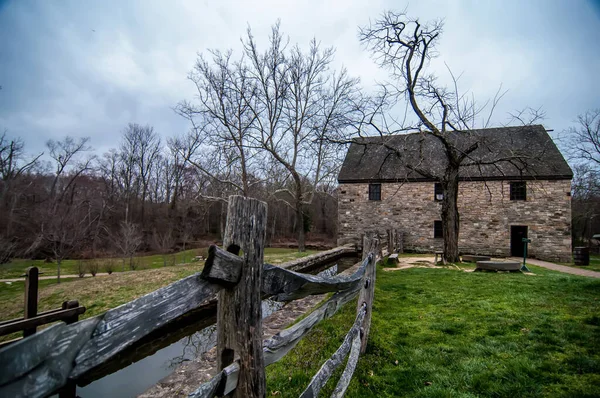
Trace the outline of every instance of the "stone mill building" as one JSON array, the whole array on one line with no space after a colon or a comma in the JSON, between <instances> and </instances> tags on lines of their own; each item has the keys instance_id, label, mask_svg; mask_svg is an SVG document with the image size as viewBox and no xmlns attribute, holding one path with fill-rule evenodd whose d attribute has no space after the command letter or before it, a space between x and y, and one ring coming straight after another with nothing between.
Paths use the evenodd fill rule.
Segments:
<instances>
[{"instance_id":1,"label":"stone mill building","mask_svg":"<svg viewBox=\"0 0 600 398\"><path fill-rule=\"evenodd\" d=\"M495 256L523 256L523 237L530 238L529 255L540 259L569 261L571 257L571 187L572 171L542 125L485 129L451 133L456 148L477 148L461 163L458 202L460 219L459 250L465 254L483 254ZM442 249L441 201L443 197L437 177L444 174L445 158L441 142L431 134L418 133L358 138L350 146L339 174L338 244L357 242L364 231L373 230L383 231L391 227L402 230L404 249L419 252L431 252Z\"/></svg>"}]
</instances>

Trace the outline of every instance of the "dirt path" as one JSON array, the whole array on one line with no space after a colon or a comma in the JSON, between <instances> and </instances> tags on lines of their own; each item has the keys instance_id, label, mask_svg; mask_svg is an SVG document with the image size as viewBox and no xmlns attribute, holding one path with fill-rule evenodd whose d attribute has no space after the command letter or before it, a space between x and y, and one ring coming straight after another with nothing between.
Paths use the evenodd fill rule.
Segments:
<instances>
[{"instance_id":1,"label":"dirt path","mask_svg":"<svg viewBox=\"0 0 600 398\"><path fill-rule=\"evenodd\" d=\"M600 278L600 272L583 269L566 266L555 264L553 263L535 259L527 259L527 263L545 268L556 271L575 275L591 277L596 278ZM520 261L520 258L510 258L511 260Z\"/></svg>"}]
</instances>

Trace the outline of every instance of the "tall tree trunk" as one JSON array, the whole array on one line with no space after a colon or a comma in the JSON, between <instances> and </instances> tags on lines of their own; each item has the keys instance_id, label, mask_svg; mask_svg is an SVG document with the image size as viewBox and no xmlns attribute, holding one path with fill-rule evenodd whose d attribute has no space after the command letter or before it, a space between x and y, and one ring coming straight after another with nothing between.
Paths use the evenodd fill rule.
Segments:
<instances>
[{"instance_id":1,"label":"tall tree trunk","mask_svg":"<svg viewBox=\"0 0 600 398\"><path fill-rule=\"evenodd\" d=\"M12 227L13 217L15 210L17 202L17 195L13 195L10 206L10 211L9 209L6 225L6 236L9 237L12 235Z\"/></svg>"},{"instance_id":2,"label":"tall tree trunk","mask_svg":"<svg viewBox=\"0 0 600 398\"><path fill-rule=\"evenodd\" d=\"M459 166L453 167L449 166L446 170L442 184L443 192L444 196L442 202L442 224L444 244L443 247L443 255L445 260L452 263L459 262L459 250L458 246L459 226L458 197L458 190L459 180L458 178Z\"/></svg>"},{"instance_id":3,"label":"tall tree trunk","mask_svg":"<svg viewBox=\"0 0 600 398\"><path fill-rule=\"evenodd\" d=\"M305 252L305 242L304 219L304 213L302 207L302 201L297 199L296 206L296 224L298 236L298 252Z\"/></svg>"},{"instance_id":4,"label":"tall tree trunk","mask_svg":"<svg viewBox=\"0 0 600 398\"><path fill-rule=\"evenodd\" d=\"M59 258L57 258L57 283L60 284L61 264L61 259Z\"/></svg>"},{"instance_id":5,"label":"tall tree trunk","mask_svg":"<svg viewBox=\"0 0 600 398\"><path fill-rule=\"evenodd\" d=\"M219 234L222 241L224 238L225 229L226 225L227 207L227 203L224 203L220 202L220 206L219 227Z\"/></svg>"},{"instance_id":6,"label":"tall tree trunk","mask_svg":"<svg viewBox=\"0 0 600 398\"><path fill-rule=\"evenodd\" d=\"M145 205L147 193L147 188L148 187L144 186L142 192L141 212L141 225L143 229L145 225L145 223L144 225L145 219Z\"/></svg>"}]
</instances>

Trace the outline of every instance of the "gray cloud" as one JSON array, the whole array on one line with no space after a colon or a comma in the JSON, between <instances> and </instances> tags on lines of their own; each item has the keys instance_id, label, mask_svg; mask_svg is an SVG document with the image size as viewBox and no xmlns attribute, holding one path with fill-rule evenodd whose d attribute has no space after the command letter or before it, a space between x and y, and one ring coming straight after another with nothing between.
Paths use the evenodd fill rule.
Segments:
<instances>
[{"instance_id":1,"label":"gray cloud","mask_svg":"<svg viewBox=\"0 0 600 398\"><path fill-rule=\"evenodd\" d=\"M149 123L165 137L185 131L189 126L170 109L180 100L193 98L194 89L186 77L196 58L196 53L211 48L240 50L239 39L249 24L260 43L265 43L271 25L279 18L291 41L305 44L314 36L325 45L337 47L336 65L345 65L353 76L360 76L365 87L371 90L375 81L385 79L385 74L375 66L357 41L357 26L366 24L386 8L404 6L392 1L305 1L296 3L277 1L248 2L140 1L134 2L106 1L67 2L9 1L0 4L0 128L7 128L11 135L24 137L30 150L42 150L45 140L70 135L92 137L92 145L102 152L116 145L121 131L128 122ZM591 1L496 1L432 1L411 2L408 12L422 19L445 18L445 33L439 48L440 56L432 65L444 83L450 82L444 62L458 74L462 72L461 85L481 100L491 97L501 84L510 91L496 111L495 123L505 123L507 111L528 106L543 106L548 115L545 126L559 130L567 128L578 113L599 106L600 80L597 75L600 65L600 16L598 3Z\"/></svg>"}]
</instances>

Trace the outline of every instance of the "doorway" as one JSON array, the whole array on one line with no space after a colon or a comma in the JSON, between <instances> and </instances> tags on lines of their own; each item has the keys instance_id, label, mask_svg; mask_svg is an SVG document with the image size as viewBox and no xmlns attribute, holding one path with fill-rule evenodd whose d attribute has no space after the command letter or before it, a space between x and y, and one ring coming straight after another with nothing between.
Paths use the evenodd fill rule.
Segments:
<instances>
[{"instance_id":1,"label":"doorway","mask_svg":"<svg viewBox=\"0 0 600 398\"><path fill-rule=\"evenodd\" d=\"M510 242L511 256L518 257L522 257L524 254L524 247L523 238L527 238L528 228L527 226L511 226L511 240Z\"/></svg>"}]
</instances>

